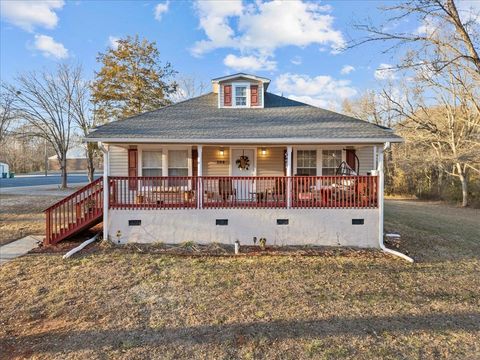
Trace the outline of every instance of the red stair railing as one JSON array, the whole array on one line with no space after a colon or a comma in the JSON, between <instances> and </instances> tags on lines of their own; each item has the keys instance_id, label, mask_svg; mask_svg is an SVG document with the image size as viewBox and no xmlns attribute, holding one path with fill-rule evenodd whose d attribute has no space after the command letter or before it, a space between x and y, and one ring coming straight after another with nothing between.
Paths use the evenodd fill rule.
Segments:
<instances>
[{"instance_id":1,"label":"red stair railing","mask_svg":"<svg viewBox=\"0 0 480 360\"><path fill-rule=\"evenodd\" d=\"M78 190L74 193L70 195L44 210L46 217L46 234L44 242L45 245L55 244L64 239L100 221L103 216L103 187L102 176L94 181Z\"/></svg>"}]
</instances>

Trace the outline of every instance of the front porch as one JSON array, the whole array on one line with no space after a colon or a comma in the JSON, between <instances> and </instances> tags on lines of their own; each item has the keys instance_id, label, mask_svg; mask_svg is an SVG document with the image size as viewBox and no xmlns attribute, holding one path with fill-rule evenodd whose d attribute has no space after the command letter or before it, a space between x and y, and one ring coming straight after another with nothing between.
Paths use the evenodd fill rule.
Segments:
<instances>
[{"instance_id":1,"label":"front porch","mask_svg":"<svg viewBox=\"0 0 480 360\"><path fill-rule=\"evenodd\" d=\"M210 209L233 208L245 209L256 208L376 208L378 204L378 176L272 176L268 177L228 176L223 177L217 176L178 176L174 177L109 177L109 209Z\"/></svg>"}]
</instances>

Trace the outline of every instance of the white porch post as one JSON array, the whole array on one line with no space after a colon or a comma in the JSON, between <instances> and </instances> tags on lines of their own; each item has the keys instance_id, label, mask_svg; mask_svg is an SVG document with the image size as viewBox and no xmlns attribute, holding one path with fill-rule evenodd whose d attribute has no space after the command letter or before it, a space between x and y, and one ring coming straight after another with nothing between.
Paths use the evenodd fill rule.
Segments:
<instances>
[{"instance_id":1,"label":"white porch post","mask_svg":"<svg viewBox=\"0 0 480 360\"><path fill-rule=\"evenodd\" d=\"M290 145L288 146L287 147L287 163L286 167L287 183L287 208L291 208L291 200L292 180L291 178L292 174L292 146Z\"/></svg>"},{"instance_id":2,"label":"white porch post","mask_svg":"<svg viewBox=\"0 0 480 360\"><path fill-rule=\"evenodd\" d=\"M377 157L378 183L378 193L377 195L378 199L379 221L378 235L379 239L379 244L383 244L384 230L384 162L383 147L379 147L376 150ZM374 147L377 148L377 146Z\"/></svg>"},{"instance_id":3,"label":"white porch post","mask_svg":"<svg viewBox=\"0 0 480 360\"><path fill-rule=\"evenodd\" d=\"M197 208L201 209L203 205L203 182L201 178L203 175L203 160L202 162L203 154L203 146L201 145L197 145L197 177L198 175L197 184Z\"/></svg>"},{"instance_id":4,"label":"white porch post","mask_svg":"<svg viewBox=\"0 0 480 360\"><path fill-rule=\"evenodd\" d=\"M103 154L103 239L108 240L108 229L109 197L109 191L110 193L109 184L109 178L108 180L109 172L109 156L108 147L101 145L101 147Z\"/></svg>"}]
</instances>

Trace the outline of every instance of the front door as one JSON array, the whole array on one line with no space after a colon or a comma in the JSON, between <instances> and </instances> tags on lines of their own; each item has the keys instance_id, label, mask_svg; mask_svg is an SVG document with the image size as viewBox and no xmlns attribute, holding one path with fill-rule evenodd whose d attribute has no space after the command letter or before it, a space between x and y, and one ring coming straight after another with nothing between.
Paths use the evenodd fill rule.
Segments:
<instances>
[{"instance_id":1,"label":"front door","mask_svg":"<svg viewBox=\"0 0 480 360\"><path fill-rule=\"evenodd\" d=\"M232 169L231 173L233 177L254 176L255 174L255 149L231 149L232 157ZM236 192L236 197L238 201L252 200L255 193L255 182L251 179L237 179L233 181L233 186Z\"/></svg>"}]
</instances>

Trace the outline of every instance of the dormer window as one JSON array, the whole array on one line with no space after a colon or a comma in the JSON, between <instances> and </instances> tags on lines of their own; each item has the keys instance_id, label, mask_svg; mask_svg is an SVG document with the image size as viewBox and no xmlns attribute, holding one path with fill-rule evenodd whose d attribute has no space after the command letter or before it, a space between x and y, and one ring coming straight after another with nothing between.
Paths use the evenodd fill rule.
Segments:
<instances>
[{"instance_id":1,"label":"dormer window","mask_svg":"<svg viewBox=\"0 0 480 360\"><path fill-rule=\"evenodd\" d=\"M242 85L240 86L236 85L235 88L235 106L239 107L243 107L247 106L247 87Z\"/></svg>"},{"instance_id":2,"label":"dormer window","mask_svg":"<svg viewBox=\"0 0 480 360\"><path fill-rule=\"evenodd\" d=\"M264 108L264 96L270 81L269 79L242 73L217 78L212 80L213 88L214 93L218 94L218 108Z\"/></svg>"}]
</instances>

